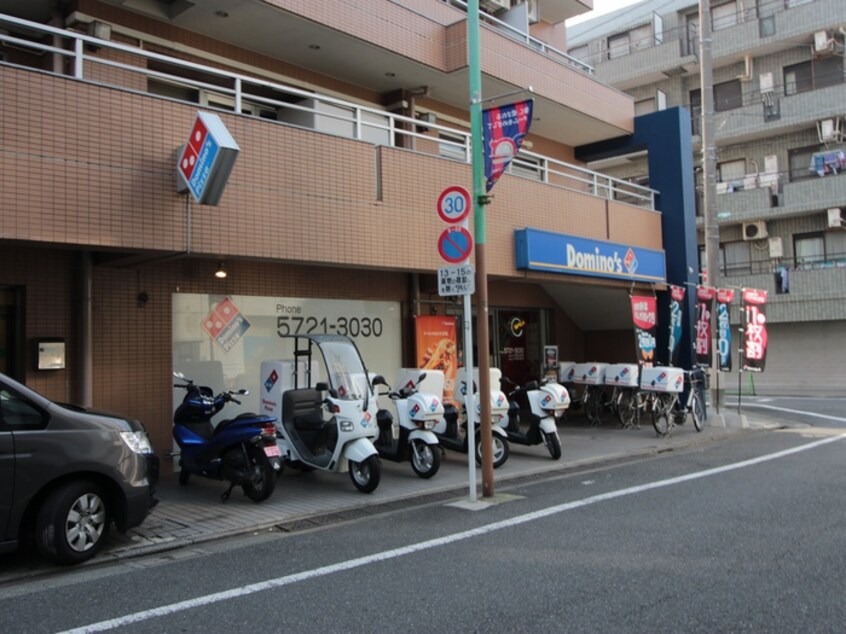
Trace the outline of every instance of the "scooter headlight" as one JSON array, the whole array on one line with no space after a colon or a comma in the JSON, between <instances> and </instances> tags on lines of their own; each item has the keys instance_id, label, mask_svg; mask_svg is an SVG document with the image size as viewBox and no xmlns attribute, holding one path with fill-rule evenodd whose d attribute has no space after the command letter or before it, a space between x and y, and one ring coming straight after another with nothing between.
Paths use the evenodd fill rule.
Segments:
<instances>
[{"instance_id":1,"label":"scooter headlight","mask_svg":"<svg viewBox=\"0 0 846 634\"><path fill-rule=\"evenodd\" d=\"M340 430L343 432L350 432L354 430L354 423L349 420L341 420L340 423Z\"/></svg>"},{"instance_id":2,"label":"scooter headlight","mask_svg":"<svg viewBox=\"0 0 846 634\"><path fill-rule=\"evenodd\" d=\"M431 420L424 420L426 421L419 422L418 425L421 428L425 430L433 430L435 427L435 421Z\"/></svg>"}]
</instances>

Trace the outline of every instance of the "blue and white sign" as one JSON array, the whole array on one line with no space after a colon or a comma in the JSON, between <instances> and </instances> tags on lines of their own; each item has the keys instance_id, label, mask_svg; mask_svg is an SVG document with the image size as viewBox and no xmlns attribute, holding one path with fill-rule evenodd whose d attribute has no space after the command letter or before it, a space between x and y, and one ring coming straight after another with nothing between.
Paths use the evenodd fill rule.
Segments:
<instances>
[{"instance_id":1,"label":"blue and white sign","mask_svg":"<svg viewBox=\"0 0 846 634\"><path fill-rule=\"evenodd\" d=\"M240 149L220 118L216 114L198 112L189 138L180 155L178 165L178 173L181 177L183 185L189 190L196 201L201 204L214 205L218 204Z\"/></svg>"},{"instance_id":2,"label":"blue and white sign","mask_svg":"<svg viewBox=\"0 0 846 634\"><path fill-rule=\"evenodd\" d=\"M528 228L515 231L516 269L528 270L658 283L666 282L666 266L664 250L655 250L604 241L592 240L574 236Z\"/></svg>"}]
</instances>

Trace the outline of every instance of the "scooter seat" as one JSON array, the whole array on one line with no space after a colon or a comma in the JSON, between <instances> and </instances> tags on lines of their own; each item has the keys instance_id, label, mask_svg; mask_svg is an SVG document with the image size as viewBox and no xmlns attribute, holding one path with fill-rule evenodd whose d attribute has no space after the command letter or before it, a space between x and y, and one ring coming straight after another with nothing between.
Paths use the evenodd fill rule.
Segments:
<instances>
[{"instance_id":1,"label":"scooter seat","mask_svg":"<svg viewBox=\"0 0 846 634\"><path fill-rule=\"evenodd\" d=\"M284 391L283 396L283 414L285 422L293 425L296 429L309 430L316 430L321 428L325 423L323 416L321 394L318 390L307 388Z\"/></svg>"}]
</instances>

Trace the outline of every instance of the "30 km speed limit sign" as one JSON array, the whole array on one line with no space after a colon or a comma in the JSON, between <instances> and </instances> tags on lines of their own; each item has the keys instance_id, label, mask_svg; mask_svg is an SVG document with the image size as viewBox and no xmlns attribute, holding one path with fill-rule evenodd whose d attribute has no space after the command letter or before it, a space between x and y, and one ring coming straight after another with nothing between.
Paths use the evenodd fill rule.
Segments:
<instances>
[{"instance_id":1,"label":"30 km speed limit sign","mask_svg":"<svg viewBox=\"0 0 846 634\"><path fill-rule=\"evenodd\" d=\"M457 224L463 221L468 215L470 211L470 196L467 190L459 186L452 186L445 189L441 194L437 203L437 210L439 215L442 220L450 224Z\"/></svg>"}]
</instances>

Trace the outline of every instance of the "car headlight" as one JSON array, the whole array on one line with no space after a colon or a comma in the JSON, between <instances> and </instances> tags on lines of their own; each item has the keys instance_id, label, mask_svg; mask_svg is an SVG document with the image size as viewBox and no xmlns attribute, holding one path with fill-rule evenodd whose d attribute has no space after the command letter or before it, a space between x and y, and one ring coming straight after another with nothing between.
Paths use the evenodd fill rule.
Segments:
<instances>
[{"instance_id":1,"label":"car headlight","mask_svg":"<svg viewBox=\"0 0 846 634\"><path fill-rule=\"evenodd\" d=\"M124 432L120 432L120 436L124 443L134 452L140 454L152 454L153 452L152 446L146 432L142 431L126 431Z\"/></svg>"}]
</instances>

